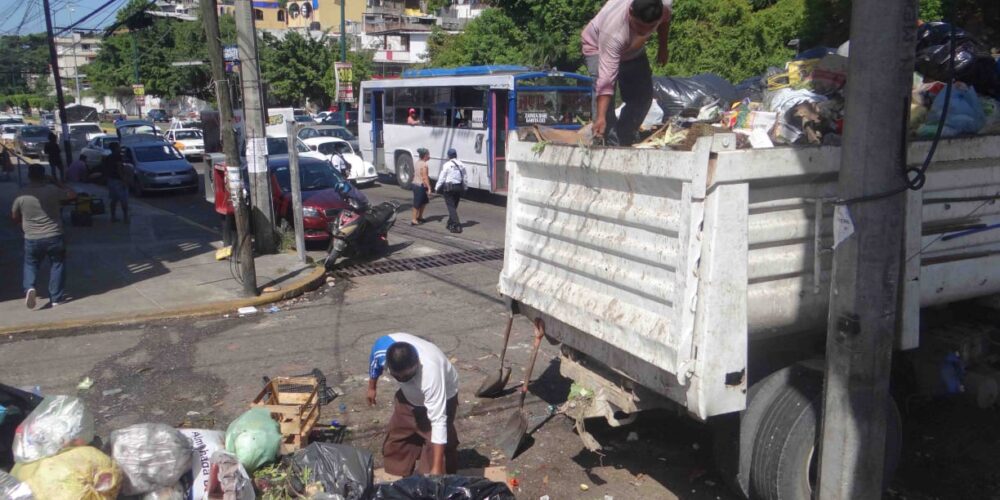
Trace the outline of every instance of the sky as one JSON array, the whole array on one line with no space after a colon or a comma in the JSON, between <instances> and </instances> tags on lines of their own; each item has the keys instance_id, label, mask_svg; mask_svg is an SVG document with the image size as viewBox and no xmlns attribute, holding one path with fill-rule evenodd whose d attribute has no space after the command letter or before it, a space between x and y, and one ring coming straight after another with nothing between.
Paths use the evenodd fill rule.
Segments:
<instances>
[{"instance_id":1,"label":"sky","mask_svg":"<svg viewBox=\"0 0 1000 500\"><path fill-rule=\"evenodd\" d=\"M37 33L45 31L45 23L42 4L42 0L0 0L0 35ZM59 27L64 27L92 12L109 0L49 0L53 14L53 25ZM104 28L114 21L114 13L128 3L128 0L114 0L109 6L80 26L87 28Z\"/></svg>"}]
</instances>

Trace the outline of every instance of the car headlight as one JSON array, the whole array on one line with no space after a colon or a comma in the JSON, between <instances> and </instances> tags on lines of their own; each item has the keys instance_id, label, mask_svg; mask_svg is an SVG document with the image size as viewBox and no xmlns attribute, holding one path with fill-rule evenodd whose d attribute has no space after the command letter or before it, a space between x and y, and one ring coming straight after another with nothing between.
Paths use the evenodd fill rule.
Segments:
<instances>
[{"instance_id":1,"label":"car headlight","mask_svg":"<svg viewBox=\"0 0 1000 500\"><path fill-rule=\"evenodd\" d=\"M306 206L307 207L303 207L303 216L306 217L320 217L320 211L314 207L310 207Z\"/></svg>"}]
</instances>

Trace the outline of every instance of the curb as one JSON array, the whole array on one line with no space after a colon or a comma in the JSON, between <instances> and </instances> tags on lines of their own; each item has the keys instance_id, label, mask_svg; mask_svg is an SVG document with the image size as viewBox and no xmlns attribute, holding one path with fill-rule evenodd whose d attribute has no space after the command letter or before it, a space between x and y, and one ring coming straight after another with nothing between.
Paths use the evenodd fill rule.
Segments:
<instances>
[{"instance_id":1,"label":"curb","mask_svg":"<svg viewBox=\"0 0 1000 500\"><path fill-rule=\"evenodd\" d=\"M233 313L241 307L260 306L296 297L316 288L323 282L326 271L322 265L313 268L308 275L275 292L262 294L256 297L219 301L199 306L178 308L142 314L134 314L75 320L70 320L48 323L7 327L0 328L0 336L9 336L17 334L39 334L87 327L106 326L121 326L166 319L191 318L228 313Z\"/></svg>"}]
</instances>

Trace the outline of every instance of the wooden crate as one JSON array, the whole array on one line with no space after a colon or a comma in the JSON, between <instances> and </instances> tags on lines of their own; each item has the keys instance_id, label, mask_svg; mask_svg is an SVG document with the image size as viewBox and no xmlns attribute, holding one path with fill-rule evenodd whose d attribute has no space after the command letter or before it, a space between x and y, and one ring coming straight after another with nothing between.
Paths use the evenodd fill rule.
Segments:
<instances>
[{"instance_id":1,"label":"wooden crate","mask_svg":"<svg viewBox=\"0 0 1000 500\"><path fill-rule=\"evenodd\" d=\"M280 451L281 455L291 453L307 445L310 433L320 417L319 394L319 385L314 377L275 377L269 381L257 397L253 401L252 406L267 408L271 413L273 418L278 422L283 439Z\"/></svg>"}]
</instances>

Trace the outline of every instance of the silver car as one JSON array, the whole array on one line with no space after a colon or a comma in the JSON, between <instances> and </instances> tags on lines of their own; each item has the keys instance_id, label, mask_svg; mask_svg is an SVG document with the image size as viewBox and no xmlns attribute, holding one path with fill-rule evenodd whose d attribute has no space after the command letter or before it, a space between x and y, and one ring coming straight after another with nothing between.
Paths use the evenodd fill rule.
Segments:
<instances>
[{"instance_id":1,"label":"silver car","mask_svg":"<svg viewBox=\"0 0 1000 500\"><path fill-rule=\"evenodd\" d=\"M199 185L198 175L195 169L174 146L159 140L145 140L141 141L124 141L123 157L126 174L125 181L136 195L141 196L148 192L181 190L192 193L197 192Z\"/></svg>"}]
</instances>

